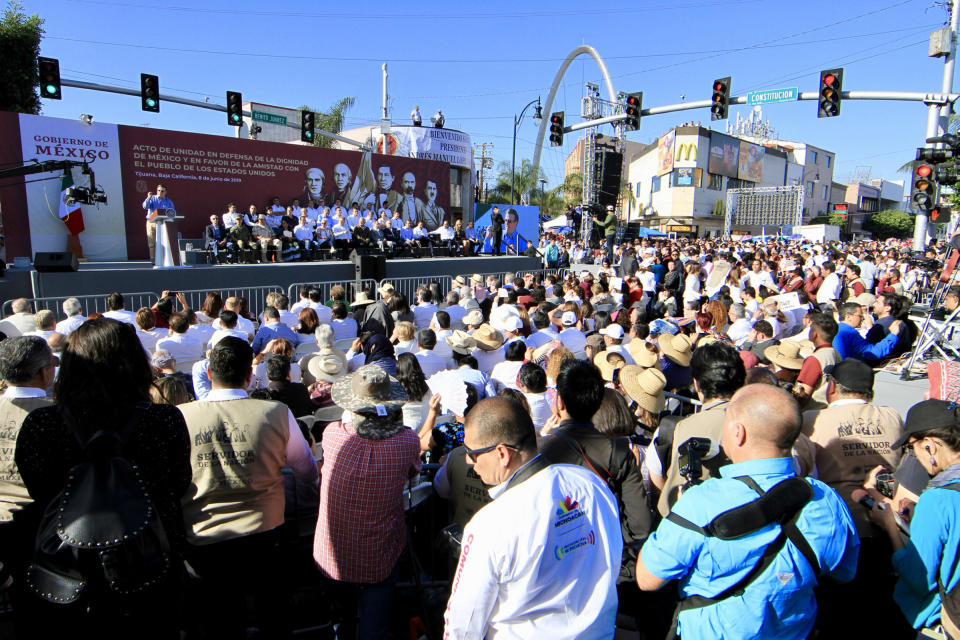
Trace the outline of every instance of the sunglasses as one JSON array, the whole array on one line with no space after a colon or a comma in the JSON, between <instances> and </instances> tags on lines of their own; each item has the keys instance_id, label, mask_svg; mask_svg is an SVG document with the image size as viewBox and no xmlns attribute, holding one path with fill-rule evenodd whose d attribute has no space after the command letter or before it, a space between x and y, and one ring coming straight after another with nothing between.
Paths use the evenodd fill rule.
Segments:
<instances>
[{"instance_id":1,"label":"sunglasses","mask_svg":"<svg viewBox=\"0 0 960 640\"><path fill-rule=\"evenodd\" d=\"M520 444L497 443L497 444L492 445L475 449L470 449L464 445L466 457L473 463L477 463L477 457L481 455L492 451L501 445L512 449L519 450Z\"/></svg>"}]
</instances>

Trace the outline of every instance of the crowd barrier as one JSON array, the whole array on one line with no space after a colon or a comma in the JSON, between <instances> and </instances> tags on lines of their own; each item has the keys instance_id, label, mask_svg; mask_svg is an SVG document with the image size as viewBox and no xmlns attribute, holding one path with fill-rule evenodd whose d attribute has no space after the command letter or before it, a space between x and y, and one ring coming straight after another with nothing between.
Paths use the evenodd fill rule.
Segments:
<instances>
[{"instance_id":1,"label":"crowd barrier","mask_svg":"<svg viewBox=\"0 0 960 640\"><path fill-rule=\"evenodd\" d=\"M83 316L88 316L93 313L103 313L109 310L106 303L107 294L94 295L26 298L32 305L35 312L42 310L51 310L59 321L63 316L62 303L69 298L75 298L80 301ZM143 306L150 307L159 299L159 292L140 292L122 293L126 310L135 311ZM12 306L13 300L6 300L0 309L4 318L13 313Z\"/></svg>"},{"instance_id":2,"label":"crowd barrier","mask_svg":"<svg viewBox=\"0 0 960 640\"><path fill-rule=\"evenodd\" d=\"M411 306L416 305L416 292L419 286L437 282L440 286L441 291L444 295L453 288L452 277L446 276L433 277L427 275L423 276L418 276L394 278L387 278L381 281L380 284L387 283L392 284L397 292L404 294ZM499 271L497 272L487 272L478 274L485 279L489 276L495 276L501 285L505 272ZM468 279L475 274L463 274L464 277Z\"/></svg>"},{"instance_id":3,"label":"crowd barrier","mask_svg":"<svg viewBox=\"0 0 960 640\"><path fill-rule=\"evenodd\" d=\"M320 289L324 303L330 299L330 291L334 286L339 285L345 289L347 303L351 302L354 298L357 291L364 290L369 290L375 293L380 283L374 279L363 279L361 280L340 280L334 281L300 282L291 283L287 289L287 297L289 298L291 306L299 300L299 293L301 287L307 286Z\"/></svg>"},{"instance_id":4,"label":"crowd barrier","mask_svg":"<svg viewBox=\"0 0 960 640\"><path fill-rule=\"evenodd\" d=\"M220 294L224 301L229 297L242 297L246 299L248 308L251 314L258 317L266 305L266 298L269 293L284 293L284 289L279 285L267 285L255 287L238 287L218 289L210 288L187 290L177 290L184 295L188 305L191 309L200 310L208 293L213 292Z\"/></svg>"}]
</instances>

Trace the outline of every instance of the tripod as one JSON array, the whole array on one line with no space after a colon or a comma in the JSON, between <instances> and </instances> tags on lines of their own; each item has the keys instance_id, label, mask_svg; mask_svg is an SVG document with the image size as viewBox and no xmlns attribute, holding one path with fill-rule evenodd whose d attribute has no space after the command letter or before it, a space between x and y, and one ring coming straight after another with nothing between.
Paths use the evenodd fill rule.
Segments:
<instances>
[{"instance_id":1,"label":"tripod","mask_svg":"<svg viewBox=\"0 0 960 640\"><path fill-rule=\"evenodd\" d=\"M954 310L938 328L935 324L932 317L936 307L936 301L944 296L954 279L960 267L960 259L954 265L949 277L940 279L931 296L930 305L916 340L916 346L902 369L900 376L902 380L910 380L912 367L929 349L934 348L945 359L960 358L957 348L942 343L944 335L952 326L953 321L957 318L960 307ZM952 356L946 352L952 352Z\"/></svg>"}]
</instances>

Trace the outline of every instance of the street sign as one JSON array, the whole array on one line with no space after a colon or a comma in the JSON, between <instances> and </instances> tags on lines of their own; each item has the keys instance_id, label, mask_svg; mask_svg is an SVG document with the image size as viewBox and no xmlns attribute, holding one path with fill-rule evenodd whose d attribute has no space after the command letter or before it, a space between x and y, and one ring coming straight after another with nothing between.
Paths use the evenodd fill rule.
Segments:
<instances>
[{"instance_id":1,"label":"street sign","mask_svg":"<svg viewBox=\"0 0 960 640\"><path fill-rule=\"evenodd\" d=\"M287 120L286 116L259 111L253 111L252 114L253 119L259 121L283 126L287 124Z\"/></svg>"},{"instance_id":2,"label":"street sign","mask_svg":"<svg viewBox=\"0 0 960 640\"><path fill-rule=\"evenodd\" d=\"M747 95L747 104L752 105L794 101L799 100L799 89L796 87L779 89L749 92Z\"/></svg>"}]
</instances>

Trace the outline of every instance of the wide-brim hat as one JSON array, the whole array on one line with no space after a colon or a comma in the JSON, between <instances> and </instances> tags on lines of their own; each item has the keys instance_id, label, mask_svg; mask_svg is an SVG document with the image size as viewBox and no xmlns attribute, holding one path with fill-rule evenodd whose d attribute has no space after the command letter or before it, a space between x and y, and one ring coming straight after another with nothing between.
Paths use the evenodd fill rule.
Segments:
<instances>
[{"instance_id":1,"label":"wide-brim hat","mask_svg":"<svg viewBox=\"0 0 960 640\"><path fill-rule=\"evenodd\" d=\"M644 409L655 415L663 411L665 404L665 397L664 392L667 382L665 376L660 370L653 368L643 368L636 365L627 365L620 370L620 383L624 390L631 399Z\"/></svg>"},{"instance_id":2,"label":"wide-brim hat","mask_svg":"<svg viewBox=\"0 0 960 640\"><path fill-rule=\"evenodd\" d=\"M394 407L400 407L408 400L408 396L400 382L389 376L385 370L376 364L361 366L352 375L339 378L331 387L331 397L335 404L352 413L373 416L386 416Z\"/></svg>"},{"instance_id":3,"label":"wide-brim hat","mask_svg":"<svg viewBox=\"0 0 960 640\"><path fill-rule=\"evenodd\" d=\"M467 311L480 310L480 306L478 301L474 298L468 298L461 301L460 305Z\"/></svg>"},{"instance_id":4,"label":"wide-brim hat","mask_svg":"<svg viewBox=\"0 0 960 640\"><path fill-rule=\"evenodd\" d=\"M452 280L453 284L459 287L463 287L467 286L467 279L462 275L457 275Z\"/></svg>"},{"instance_id":5,"label":"wide-brim hat","mask_svg":"<svg viewBox=\"0 0 960 640\"><path fill-rule=\"evenodd\" d=\"M471 337L475 340L479 349L486 351L493 351L503 345L504 341L503 335L489 324L482 324L474 331Z\"/></svg>"},{"instance_id":6,"label":"wide-brim hat","mask_svg":"<svg viewBox=\"0 0 960 640\"><path fill-rule=\"evenodd\" d=\"M780 368L791 370L800 370L804 361L804 357L800 352L800 344L795 341L785 341L775 345L768 347L764 350L764 354L765 358Z\"/></svg>"},{"instance_id":7,"label":"wide-brim hat","mask_svg":"<svg viewBox=\"0 0 960 640\"><path fill-rule=\"evenodd\" d=\"M351 303L352 307L362 306L370 304L375 301L371 300L366 291L361 290L356 293L354 299Z\"/></svg>"},{"instance_id":8,"label":"wide-brim hat","mask_svg":"<svg viewBox=\"0 0 960 640\"><path fill-rule=\"evenodd\" d=\"M862 306L872 306L876 302L877 298L876 296L868 292L864 292L850 299L850 301Z\"/></svg>"},{"instance_id":9,"label":"wide-brim hat","mask_svg":"<svg viewBox=\"0 0 960 640\"><path fill-rule=\"evenodd\" d=\"M689 366L692 355L692 343L689 337L685 335L662 334L658 336L658 344L663 354L677 363L682 366Z\"/></svg>"},{"instance_id":10,"label":"wide-brim hat","mask_svg":"<svg viewBox=\"0 0 960 640\"><path fill-rule=\"evenodd\" d=\"M468 311L463 317L461 322L465 325L481 325L484 321L483 314L481 310L479 308Z\"/></svg>"},{"instance_id":11,"label":"wide-brim hat","mask_svg":"<svg viewBox=\"0 0 960 640\"><path fill-rule=\"evenodd\" d=\"M459 330L454 330L451 335L445 338L446 342L454 352L464 355L470 355L477 344L473 337L465 331Z\"/></svg>"},{"instance_id":12,"label":"wide-brim hat","mask_svg":"<svg viewBox=\"0 0 960 640\"><path fill-rule=\"evenodd\" d=\"M335 349L323 349L313 354L307 365L308 372L316 379L333 382L346 374L348 366L346 358L344 353Z\"/></svg>"},{"instance_id":13,"label":"wide-brim hat","mask_svg":"<svg viewBox=\"0 0 960 640\"><path fill-rule=\"evenodd\" d=\"M594 363L600 371L602 376L605 381L609 382L613 381L614 372L618 369L622 369L627 363L623 354L615 351L601 351L596 354L593 359Z\"/></svg>"},{"instance_id":14,"label":"wide-brim hat","mask_svg":"<svg viewBox=\"0 0 960 640\"><path fill-rule=\"evenodd\" d=\"M381 296L386 296L395 294L395 286L388 282L384 282L378 287L378 291Z\"/></svg>"},{"instance_id":15,"label":"wide-brim hat","mask_svg":"<svg viewBox=\"0 0 960 640\"><path fill-rule=\"evenodd\" d=\"M627 349L637 366L644 368L656 367L659 362L659 354L655 345L644 340L640 339L633 339L627 345Z\"/></svg>"},{"instance_id":16,"label":"wide-brim hat","mask_svg":"<svg viewBox=\"0 0 960 640\"><path fill-rule=\"evenodd\" d=\"M476 273L471 276L470 281L477 284L481 284L481 286L484 282L484 279L482 275L478 273Z\"/></svg>"}]
</instances>

